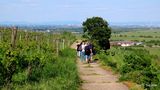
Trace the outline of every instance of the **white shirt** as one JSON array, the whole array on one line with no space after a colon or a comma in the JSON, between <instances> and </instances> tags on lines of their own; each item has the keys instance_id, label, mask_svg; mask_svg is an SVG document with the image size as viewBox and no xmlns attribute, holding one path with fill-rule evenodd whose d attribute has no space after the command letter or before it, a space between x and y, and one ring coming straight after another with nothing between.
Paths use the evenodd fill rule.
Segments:
<instances>
[{"instance_id":1,"label":"white shirt","mask_svg":"<svg viewBox=\"0 0 160 90\"><path fill-rule=\"evenodd\" d=\"M85 48L86 44L82 44L82 52L86 51L85 50Z\"/></svg>"}]
</instances>

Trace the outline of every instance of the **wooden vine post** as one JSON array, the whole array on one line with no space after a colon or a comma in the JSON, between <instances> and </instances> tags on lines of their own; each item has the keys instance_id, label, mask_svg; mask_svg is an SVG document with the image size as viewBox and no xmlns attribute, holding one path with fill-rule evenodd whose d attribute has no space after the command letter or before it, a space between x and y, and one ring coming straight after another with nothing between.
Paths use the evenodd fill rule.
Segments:
<instances>
[{"instance_id":1,"label":"wooden vine post","mask_svg":"<svg viewBox=\"0 0 160 90\"><path fill-rule=\"evenodd\" d=\"M29 38L27 30L25 32L25 38L27 47L28 45L28 40Z\"/></svg>"},{"instance_id":2,"label":"wooden vine post","mask_svg":"<svg viewBox=\"0 0 160 90\"><path fill-rule=\"evenodd\" d=\"M56 43L56 51L58 57L59 54L59 40L57 38Z\"/></svg>"},{"instance_id":3,"label":"wooden vine post","mask_svg":"<svg viewBox=\"0 0 160 90\"><path fill-rule=\"evenodd\" d=\"M0 43L2 40L2 32L0 32Z\"/></svg>"},{"instance_id":4,"label":"wooden vine post","mask_svg":"<svg viewBox=\"0 0 160 90\"><path fill-rule=\"evenodd\" d=\"M16 47L16 43L17 33L18 27L13 27L12 29L11 42L11 47L14 48Z\"/></svg>"},{"instance_id":5,"label":"wooden vine post","mask_svg":"<svg viewBox=\"0 0 160 90\"><path fill-rule=\"evenodd\" d=\"M63 38L63 50L65 47L65 40Z\"/></svg>"},{"instance_id":6,"label":"wooden vine post","mask_svg":"<svg viewBox=\"0 0 160 90\"><path fill-rule=\"evenodd\" d=\"M70 45L70 41L68 39L68 48Z\"/></svg>"},{"instance_id":7,"label":"wooden vine post","mask_svg":"<svg viewBox=\"0 0 160 90\"><path fill-rule=\"evenodd\" d=\"M19 38L20 42L22 38L21 34L20 33Z\"/></svg>"}]
</instances>

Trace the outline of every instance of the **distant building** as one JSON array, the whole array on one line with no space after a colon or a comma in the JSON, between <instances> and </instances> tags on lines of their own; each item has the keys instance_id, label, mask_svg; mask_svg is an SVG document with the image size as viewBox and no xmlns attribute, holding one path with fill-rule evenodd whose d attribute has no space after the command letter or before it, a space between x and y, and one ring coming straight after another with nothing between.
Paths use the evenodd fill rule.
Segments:
<instances>
[{"instance_id":1,"label":"distant building","mask_svg":"<svg viewBox=\"0 0 160 90\"><path fill-rule=\"evenodd\" d=\"M142 45L144 43L142 42L137 42L136 45Z\"/></svg>"},{"instance_id":2,"label":"distant building","mask_svg":"<svg viewBox=\"0 0 160 90\"><path fill-rule=\"evenodd\" d=\"M73 34L80 34L80 32L70 32Z\"/></svg>"},{"instance_id":3,"label":"distant building","mask_svg":"<svg viewBox=\"0 0 160 90\"><path fill-rule=\"evenodd\" d=\"M50 32L49 28L47 31L48 32Z\"/></svg>"},{"instance_id":4,"label":"distant building","mask_svg":"<svg viewBox=\"0 0 160 90\"><path fill-rule=\"evenodd\" d=\"M139 42L129 41L111 41L110 44L112 46L120 46L125 47L137 45L141 45L142 43L143 42Z\"/></svg>"}]
</instances>

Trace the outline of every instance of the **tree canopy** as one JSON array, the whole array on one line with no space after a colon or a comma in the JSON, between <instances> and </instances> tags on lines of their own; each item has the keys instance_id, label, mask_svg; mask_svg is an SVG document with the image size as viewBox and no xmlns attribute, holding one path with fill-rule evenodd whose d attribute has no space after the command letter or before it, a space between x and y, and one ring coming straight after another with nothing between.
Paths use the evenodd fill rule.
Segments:
<instances>
[{"instance_id":1,"label":"tree canopy","mask_svg":"<svg viewBox=\"0 0 160 90\"><path fill-rule=\"evenodd\" d=\"M97 44L102 48L100 49L104 49L105 50L110 48L109 39L111 36L111 28L109 28L108 23L107 21L100 17L94 17L90 18L87 18L87 20L83 22L83 25L84 37L94 41Z\"/></svg>"}]
</instances>

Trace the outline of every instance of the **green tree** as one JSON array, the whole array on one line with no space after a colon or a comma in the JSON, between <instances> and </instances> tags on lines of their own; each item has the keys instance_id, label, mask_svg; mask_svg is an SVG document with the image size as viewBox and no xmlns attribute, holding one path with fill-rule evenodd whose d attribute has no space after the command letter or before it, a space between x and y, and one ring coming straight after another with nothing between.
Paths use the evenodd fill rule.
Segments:
<instances>
[{"instance_id":1,"label":"green tree","mask_svg":"<svg viewBox=\"0 0 160 90\"><path fill-rule=\"evenodd\" d=\"M111 28L109 28L108 23L107 21L100 17L93 17L91 18L86 18L88 19L84 22L83 23L83 27L84 35L82 35L86 38L87 38L92 41L96 43L100 48L101 49L106 50L110 48L109 39L111 36Z\"/></svg>"}]
</instances>

